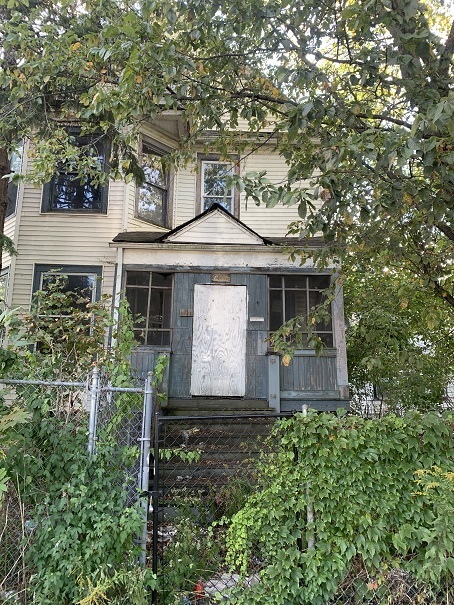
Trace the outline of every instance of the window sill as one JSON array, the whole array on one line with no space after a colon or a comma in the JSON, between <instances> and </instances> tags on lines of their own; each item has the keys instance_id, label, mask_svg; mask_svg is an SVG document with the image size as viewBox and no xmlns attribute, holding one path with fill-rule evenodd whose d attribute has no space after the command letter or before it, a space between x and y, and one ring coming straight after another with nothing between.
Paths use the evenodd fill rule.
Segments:
<instances>
[{"instance_id":1,"label":"window sill","mask_svg":"<svg viewBox=\"0 0 454 605\"><path fill-rule=\"evenodd\" d=\"M133 347L132 351L155 352L171 353L172 351L171 346L169 345L140 345Z\"/></svg>"},{"instance_id":2,"label":"window sill","mask_svg":"<svg viewBox=\"0 0 454 605\"><path fill-rule=\"evenodd\" d=\"M323 349L319 355L316 353L315 349L297 349L293 352L295 357L336 357L337 353L337 348L327 348ZM281 356L281 354L270 349L267 351L266 355L276 355Z\"/></svg>"},{"instance_id":3,"label":"window sill","mask_svg":"<svg viewBox=\"0 0 454 605\"><path fill-rule=\"evenodd\" d=\"M104 217L108 215L108 211L83 210L45 210L41 209L40 212L41 215L60 215L83 216L102 216Z\"/></svg>"}]
</instances>

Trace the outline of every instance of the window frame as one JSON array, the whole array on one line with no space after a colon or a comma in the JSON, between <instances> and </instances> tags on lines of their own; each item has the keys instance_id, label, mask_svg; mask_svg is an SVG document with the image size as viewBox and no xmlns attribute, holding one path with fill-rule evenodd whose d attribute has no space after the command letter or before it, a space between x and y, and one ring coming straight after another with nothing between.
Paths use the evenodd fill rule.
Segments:
<instances>
[{"instance_id":1,"label":"window frame","mask_svg":"<svg viewBox=\"0 0 454 605\"><path fill-rule=\"evenodd\" d=\"M124 296L130 306L133 317L133 332L140 331L144 332L143 344L141 341L136 347L155 350L171 350L173 332L172 327L173 300L174 294L174 281L175 273L168 270L160 270L159 268L151 269L145 269L134 267L126 267L124 270L123 284L124 282ZM150 328L149 324L151 301L151 295L153 290L170 290L170 297L168 309L169 328L163 327L163 319L160 328ZM145 323L140 324L136 324L133 310L128 298L128 288L133 288L141 290L147 290L147 317L145 317ZM128 285L128 273L137 273L137 272L149 274L148 284L143 286L137 285ZM166 344L147 344L148 336L148 332L159 332L163 335L168 333L168 343ZM171 282L169 287L157 286L153 286L152 279L152 274L165 274L171 276ZM161 335L161 343L163 339ZM164 318L164 313L161 317Z\"/></svg>"},{"instance_id":2,"label":"window frame","mask_svg":"<svg viewBox=\"0 0 454 605\"><path fill-rule=\"evenodd\" d=\"M233 168L233 175L240 175L239 155L230 155L228 160L221 158L220 154L197 154L197 172L196 195L196 202L200 213L202 213L208 209L204 209L203 196L203 168L205 163L212 163L227 164L231 163ZM233 186L232 196L233 210L226 210L238 219L240 215L240 194L237 188Z\"/></svg>"},{"instance_id":3,"label":"window frame","mask_svg":"<svg viewBox=\"0 0 454 605\"><path fill-rule=\"evenodd\" d=\"M165 190L158 186L150 183L151 186L164 191L162 210L162 214L163 218L162 223L154 222L140 215L139 210L140 194L142 187L137 185L136 190L134 215L136 219L140 220L149 224L167 228L169 224L171 192L171 170L169 169L164 173L166 184ZM155 155L161 157L168 155L171 151L171 149L163 145L161 145L143 136L139 136L139 140L140 162L142 166L142 162L143 149L146 147Z\"/></svg>"},{"instance_id":4,"label":"window frame","mask_svg":"<svg viewBox=\"0 0 454 605\"><path fill-rule=\"evenodd\" d=\"M55 182L55 176L51 180L43 185L41 209L41 213L49 213L64 214L103 215L107 214L108 208L108 202L109 182L95 187L100 190L100 209L86 208L58 208L52 207L53 203ZM107 161L110 145L105 135L89 134L81 134L80 129L69 128L68 134L77 139L89 139L93 141L100 137L100 141L102 157L102 171L107 173ZM63 163L58 170L58 176L65 175L70 176L76 174L72 172L65 172Z\"/></svg>"},{"instance_id":5,"label":"window frame","mask_svg":"<svg viewBox=\"0 0 454 605\"><path fill-rule=\"evenodd\" d=\"M305 292L305 314L308 316L312 307L310 303L310 292L316 292L323 293L327 288L318 288L310 287L310 278L324 277L329 279L330 285L332 282L330 273L303 273L299 274L291 273L278 273L274 274L268 274L268 332L271 336L276 329L271 329L271 292L281 292L281 306L282 304L281 314L283 321L282 325L299 315L291 317L286 317L286 292L297 291ZM329 350L336 348L334 328L333 305L331 300L330 306L331 328L322 330L315 328L315 335L331 335L331 345L324 344L325 348ZM306 279L306 287L304 289L285 287L285 279L291 277ZM269 280L279 278L281 279L281 287L272 287ZM312 350L312 348L307 346L302 346L302 350ZM307 336L307 331L301 333Z\"/></svg>"},{"instance_id":6,"label":"window frame","mask_svg":"<svg viewBox=\"0 0 454 605\"><path fill-rule=\"evenodd\" d=\"M33 294L42 289L42 277L47 274L60 275L62 276L67 275L95 276L95 286L93 290L93 294L92 303L101 300L101 294L102 284L101 286L103 267L99 266L69 265L43 264L36 264L34 268L33 287Z\"/></svg>"}]
</instances>

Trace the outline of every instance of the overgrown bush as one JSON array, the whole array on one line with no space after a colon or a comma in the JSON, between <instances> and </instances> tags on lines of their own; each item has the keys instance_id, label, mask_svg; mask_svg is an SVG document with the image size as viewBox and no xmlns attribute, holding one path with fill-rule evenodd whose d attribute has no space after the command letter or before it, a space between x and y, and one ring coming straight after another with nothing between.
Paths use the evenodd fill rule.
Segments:
<instances>
[{"instance_id":1,"label":"overgrown bush","mask_svg":"<svg viewBox=\"0 0 454 605\"><path fill-rule=\"evenodd\" d=\"M442 541L445 561L453 561L452 530L447 536L442 505L452 507L452 491L445 490L445 498L434 505L434 492L418 489L414 474L419 469L431 469L434 465L447 470L453 462L454 446L452 436L454 417L412 413L401 418L390 416L377 420L309 413L307 417L300 415L280 422L276 431L280 446L261 462L259 488L249 499L243 509L234 516L228 532L228 563L243 574L248 574L248 563L255 554L263 563L260 583L236 593L232 598L234 604L323 605L331 598L355 561L362 560L362 564L376 577L391 564L400 566L422 580L436 581L442 571L452 575L451 563L441 566L430 558L435 544ZM308 522L308 505L312 506L314 521Z\"/></svg>"},{"instance_id":2,"label":"overgrown bush","mask_svg":"<svg viewBox=\"0 0 454 605\"><path fill-rule=\"evenodd\" d=\"M65 605L110 603L114 605L140 605L147 602L147 595L154 581L150 572L137 571L138 549L134 538L142 531L143 519L138 506L127 506L130 481L127 470L138 457L138 446L120 447L116 440L116 433L121 432L122 418L129 418L132 408L141 402L140 395L122 393L108 400L113 409L108 422L99 428L95 455L88 457L88 419L84 387L59 387L36 384L16 385L12 394L26 420L15 427L4 453L5 475L11 477L23 503L23 524L28 535L23 567L28 569L22 588L31 579L27 587L28 601L41 605ZM129 316L125 304L118 311L122 321L112 349L105 349L107 330L112 329L111 302L107 298L93 304L89 298L75 293L61 294L56 279L47 292L38 292L37 303L28 314L17 317L9 333L13 364L9 364L7 377L40 380L81 381L96 362L103 365L104 380L115 386L130 386L129 354L134 343ZM9 404L0 404L0 418L7 418Z\"/></svg>"},{"instance_id":3,"label":"overgrown bush","mask_svg":"<svg viewBox=\"0 0 454 605\"><path fill-rule=\"evenodd\" d=\"M194 589L199 579L204 580L214 575L218 570L222 562L220 554L220 543L214 538L212 530L188 512L187 514L183 514L172 523L172 532L173 536L165 550L165 565L161 592L164 603L173 604L180 601L184 594L190 599L194 596Z\"/></svg>"},{"instance_id":4,"label":"overgrown bush","mask_svg":"<svg viewBox=\"0 0 454 605\"><path fill-rule=\"evenodd\" d=\"M418 572L418 576L430 582L438 582L442 577L454 577L454 472L445 471L435 466L429 469L417 471L417 482L422 490L419 495L423 496L432 506L434 515L426 537L427 545L424 560Z\"/></svg>"}]
</instances>

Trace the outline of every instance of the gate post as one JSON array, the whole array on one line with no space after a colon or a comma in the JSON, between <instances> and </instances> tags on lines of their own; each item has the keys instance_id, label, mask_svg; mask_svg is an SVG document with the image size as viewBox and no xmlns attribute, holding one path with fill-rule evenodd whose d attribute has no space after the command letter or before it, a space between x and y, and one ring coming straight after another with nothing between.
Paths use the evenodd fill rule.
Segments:
<instances>
[{"instance_id":1,"label":"gate post","mask_svg":"<svg viewBox=\"0 0 454 605\"><path fill-rule=\"evenodd\" d=\"M140 485L141 505L143 517L143 526L141 540L140 564L145 568L146 562L147 528L149 501L149 466L152 416L153 400L153 387L152 383L153 373L149 372L145 383L143 415L140 459L141 463L140 474Z\"/></svg>"},{"instance_id":2,"label":"gate post","mask_svg":"<svg viewBox=\"0 0 454 605\"><path fill-rule=\"evenodd\" d=\"M153 525L152 544L152 571L157 578L158 568L158 533L159 511L159 427L160 416L159 411L155 411L154 417L153 428L154 449L153 472L152 510ZM152 604L157 605L157 589L155 588L152 594Z\"/></svg>"},{"instance_id":3,"label":"gate post","mask_svg":"<svg viewBox=\"0 0 454 605\"><path fill-rule=\"evenodd\" d=\"M89 430L88 449L89 457L93 456L95 449L98 411L99 393L99 385L100 379L98 366L94 365L92 372L91 386L90 391L90 401L89 424Z\"/></svg>"}]
</instances>

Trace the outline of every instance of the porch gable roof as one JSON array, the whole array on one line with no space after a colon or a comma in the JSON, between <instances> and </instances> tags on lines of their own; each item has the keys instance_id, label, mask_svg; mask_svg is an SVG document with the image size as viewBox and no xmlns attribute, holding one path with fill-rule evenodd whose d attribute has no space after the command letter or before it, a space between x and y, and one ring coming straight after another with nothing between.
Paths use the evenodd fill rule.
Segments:
<instances>
[{"instance_id":1,"label":"porch gable roof","mask_svg":"<svg viewBox=\"0 0 454 605\"><path fill-rule=\"evenodd\" d=\"M192 219L167 232L157 231L138 231L122 232L113 238L113 243L160 244L193 244L224 245L229 244L238 245L261 245L269 246L273 245L295 247L323 247L323 238L300 239L293 237L265 238L261 236L218 204L213 204L210 208Z\"/></svg>"}]
</instances>

